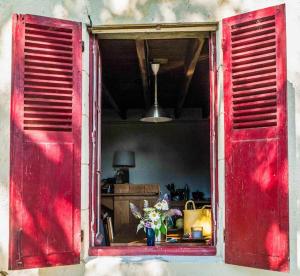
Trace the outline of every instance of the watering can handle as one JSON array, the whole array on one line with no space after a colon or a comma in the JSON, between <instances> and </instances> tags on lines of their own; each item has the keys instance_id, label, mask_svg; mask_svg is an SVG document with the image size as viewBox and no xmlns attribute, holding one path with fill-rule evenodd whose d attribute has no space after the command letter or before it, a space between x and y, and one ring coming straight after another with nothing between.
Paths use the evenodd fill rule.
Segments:
<instances>
[{"instance_id":1,"label":"watering can handle","mask_svg":"<svg viewBox=\"0 0 300 276\"><path fill-rule=\"evenodd\" d=\"M206 208L211 208L211 205L205 205L200 209L202 210Z\"/></svg>"},{"instance_id":2,"label":"watering can handle","mask_svg":"<svg viewBox=\"0 0 300 276\"><path fill-rule=\"evenodd\" d=\"M185 206L185 210L188 210L187 207L189 203L193 203L192 204L194 211L196 209L195 204L193 200L190 200L186 202Z\"/></svg>"}]
</instances>

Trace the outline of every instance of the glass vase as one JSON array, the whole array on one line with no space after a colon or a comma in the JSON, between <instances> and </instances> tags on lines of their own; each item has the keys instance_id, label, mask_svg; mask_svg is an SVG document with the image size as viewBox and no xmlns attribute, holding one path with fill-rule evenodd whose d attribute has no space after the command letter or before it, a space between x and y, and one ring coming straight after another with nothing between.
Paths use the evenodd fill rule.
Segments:
<instances>
[{"instance_id":1,"label":"glass vase","mask_svg":"<svg viewBox=\"0 0 300 276\"><path fill-rule=\"evenodd\" d=\"M155 231L151 228L146 228L147 245L148 246L154 246L155 244Z\"/></svg>"},{"instance_id":2,"label":"glass vase","mask_svg":"<svg viewBox=\"0 0 300 276\"><path fill-rule=\"evenodd\" d=\"M156 243L160 243L162 240L161 232L159 231L157 235L155 237L155 241Z\"/></svg>"}]
</instances>

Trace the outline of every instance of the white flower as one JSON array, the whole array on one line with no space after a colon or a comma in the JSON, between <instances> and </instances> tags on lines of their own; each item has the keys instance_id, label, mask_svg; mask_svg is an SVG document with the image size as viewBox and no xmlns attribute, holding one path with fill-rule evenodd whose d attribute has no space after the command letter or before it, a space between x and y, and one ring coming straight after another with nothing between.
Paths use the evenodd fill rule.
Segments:
<instances>
[{"instance_id":1,"label":"white flower","mask_svg":"<svg viewBox=\"0 0 300 276\"><path fill-rule=\"evenodd\" d=\"M169 209L168 202L166 200L162 200L161 204L162 208L163 211L167 211Z\"/></svg>"},{"instance_id":2,"label":"white flower","mask_svg":"<svg viewBox=\"0 0 300 276\"><path fill-rule=\"evenodd\" d=\"M144 208L148 208L149 207L149 203L148 200L144 200Z\"/></svg>"},{"instance_id":3,"label":"white flower","mask_svg":"<svg viewBox=\"0 0 300 276\"><path fill-rule=\"evenodd\" d=\"M160 218L160 217L159 213L158 213L154 211L153 211L149 213L149 216L150 220L154 222L159 220Z\"/></svg>"},{"instance_id":4,"label":"white flower","mask_svg":"<svg viewBox=\"0 0 300 276\"><path fill-rule=\"evenodd\" d=\"M155 208L149 207L143 209L145 213L149 213L155 210Z\"/></svg>"},{"instance_id":5,"label":"white flower","mask_svg":"<svg viewBox=\"0 0 300 276\"><path fill-rule=\"evenodd\" d=\"M154 206L157 210L162 210L162 204L163 203L159 202Z\"/></svg>"}]
</instances>

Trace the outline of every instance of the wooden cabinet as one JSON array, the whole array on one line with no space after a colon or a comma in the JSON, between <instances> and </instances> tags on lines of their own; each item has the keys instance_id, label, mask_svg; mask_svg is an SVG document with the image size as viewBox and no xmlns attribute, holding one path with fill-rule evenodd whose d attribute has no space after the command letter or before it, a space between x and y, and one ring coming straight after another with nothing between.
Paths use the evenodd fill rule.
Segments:
<instances>
[{"instance_id":1,"label":"wooden cabinet","mask_svg":"<svg viewBox=\"0 0 300 276\"><path fill-rule=\"evenodd\" d=\"M150 205L153 206L157 200L160 192L160 188L159 184L114 184L114 194L102 194L102 205L108 208L113 210L114 233L116 242L129 242L142 236L144 237L145 235L141 229L140 234L136 234L136 228L139 222L131 213L129 204L130 202L134 204L142 211L144 203L144 200L148 200Z\"/></svg>"}]
</instances>

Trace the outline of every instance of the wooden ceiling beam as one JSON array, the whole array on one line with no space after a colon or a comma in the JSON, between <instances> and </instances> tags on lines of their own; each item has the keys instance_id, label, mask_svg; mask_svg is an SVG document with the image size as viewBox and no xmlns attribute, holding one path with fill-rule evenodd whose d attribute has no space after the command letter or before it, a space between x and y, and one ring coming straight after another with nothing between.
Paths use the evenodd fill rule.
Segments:
<instances>
[{"instance_id":1,"label":"wooden ceiling beam","mask_svg":"<svg viewBox=\"0 0 300 276\"><path fill-rule=\"evenodd\" d=\"M149 90L148 78L147 65L147 61L145 51L145 40L136 40L136 48L139 65L142 81L143 88L143 92L145 104L146 109L148 109L150 107L151 101Z\"/></svg>"},{"instance_id":2,"label":"wooden ceiling beam","mask_svg":"<svg viewBox=\"0 0 300 276\"><path fill-rule=\"evenodd\" d=\"M179 32L174 31L172 32L156 32L158 33L150 32L131 32L126 33L118 32L95 32L95 35L96 33L98 39L111 39L126 40L130 39L141 40L151 40L172 39L182 39L187 38L185 39L200 38L209 38L210 32L203 31L199 32L197 31L183 32L185 31Z\"/></svg>"},{"instance_id":3,"label":"wooden ceiling beam","mask_svg":"<svg viewBox=\"0 0 300 276\"><path fill-rule=\"evenodd\" d=\"M210 32L216 31L218 28L218 22L204 22L202 23L170 23L148 24L123 24L105 25L89 27L88 28L89 31L94 34L97 34L99 39L162 39L189 38L208 37Z\"/></svg>"},{"instance_id":4,"label":"wooden ceiling beam","mask_svg":"<svg viewBox=\"0 0 300 276\"><path fill-rule=\"evenodd\" d=\"M198 61L205 41L203 38L198 38L200 39L195 39L188 48L187 53L185 65L184 81L178 98L177 105L175 109L175 117L178 118L180 117L185 100L188 93L190 84Z\"/></svg>"},{"instance_id":5,"label":"wooden ceiling beam","mask_svg":"<svg viewBox=\"0 0 300 276\"><path fill-rule=\"evenodd\" d=\"M113 108L120 117L121 119L126 120L127 118L126 111L121 109L117 103L116 102L109 90L108 90L104 84L102 86L102 90L104 94L104 95L107 99Z\"/></svg>"}]
</instances>

